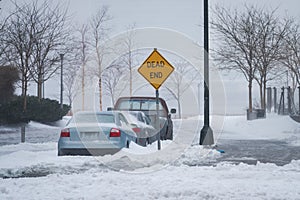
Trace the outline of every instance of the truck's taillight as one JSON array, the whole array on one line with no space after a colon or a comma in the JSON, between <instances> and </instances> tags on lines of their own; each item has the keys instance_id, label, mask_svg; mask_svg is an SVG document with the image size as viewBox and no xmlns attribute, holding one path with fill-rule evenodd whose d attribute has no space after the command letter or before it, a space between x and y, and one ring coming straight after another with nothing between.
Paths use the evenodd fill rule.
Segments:
<instances>
[{"instance_id":1,"label":"truck's taillight","mask_svg":"<svg viewBox=\"0 0 300 200\"><path fill-rule=\"evenodd\" d=\"M112 128L110 131L110 137L120 137L121 135L121 134L120 130L116 128Z\"/></svg>"},{"instance_id":2,"label":"truck's taillight","mask_svg":"<svg viewBox=\"0 0 300 200\"><path fill-rule=\"evenodd\" d=\"M61 137L70 137L70 130L68 129L65 129L61 130L60 138Z\"/></svg>"},{"instance_id":3,"label":"truck's taillight","mask_svg":"<svg viewBox=\"0 0 300 200\"><path fill-rule=\"evenodd\" d=\"M131 129L136 133L140 133L141 131L142 130L138 127L135 127Z\"/></svg>"}]
</instances>

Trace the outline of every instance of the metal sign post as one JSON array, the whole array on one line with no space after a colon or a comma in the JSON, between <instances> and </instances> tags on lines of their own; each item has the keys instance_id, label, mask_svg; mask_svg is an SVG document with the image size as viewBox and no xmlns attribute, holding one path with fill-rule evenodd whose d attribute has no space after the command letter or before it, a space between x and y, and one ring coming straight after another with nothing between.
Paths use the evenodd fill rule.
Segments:
<instances>
[{"instance_id":1,"label":"metal sign post","mask_svg":"<svg viewBox=\"0 0 300 200\"><path fill-rule=\"evenodd\" d=\"M157 134L158 140L158 150L162 149L161 148L160 133L159 110L159 92L158 90L163 83L169 76L174 70L174 67L158 52L156 48L155 47L153 51L150 55L143 63L139 68L138 71L155 89L156 91L156 120L155 127L158 132Z\"/></svg>"},{"instance_id":2,"label":"metal sign post","mask_svg":"<svg viewBox=\"0 0 300 200\"><path fill-rule=\"evenodd\" d=\"M161 148L160 133L160 129L159 114L159 91L157 88L156 93L156 128L158 131L158 135L157 133L158 137L158 150L162 149Z\"/></svg>"}]
</instances>

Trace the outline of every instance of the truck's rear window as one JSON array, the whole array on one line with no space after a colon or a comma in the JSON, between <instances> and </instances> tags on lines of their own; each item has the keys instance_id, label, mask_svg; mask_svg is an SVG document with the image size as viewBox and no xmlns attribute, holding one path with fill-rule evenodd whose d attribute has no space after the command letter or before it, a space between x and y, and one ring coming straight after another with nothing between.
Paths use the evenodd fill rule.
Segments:
<instances>
[{"instance_id":1,"label":"truck's rear window","mask_svg":"<svg viewBox=\"0 0 300 200\"><path fill-rule=\"evenodd\" d=\"M156 100L139 100L133 99L135 100L121 100L123 101L119 102L118 107L117 109L124 110L156 110ZM163 110L163 107L160 101L159 102L159 110Z\"/></svg>"}]
</instances>

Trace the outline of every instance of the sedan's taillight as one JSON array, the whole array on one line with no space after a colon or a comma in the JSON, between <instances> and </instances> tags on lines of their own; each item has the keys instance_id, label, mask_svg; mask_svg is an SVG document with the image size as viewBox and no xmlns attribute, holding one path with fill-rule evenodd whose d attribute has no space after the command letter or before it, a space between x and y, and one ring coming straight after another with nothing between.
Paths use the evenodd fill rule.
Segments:
<instances>
[{"instance_id":1,"label":"sedan's taillight","mask_svg":"<svg viewBox=\"0 0 300 200\"><path fill-rule=\"evenodd\" d=\"M140 133L141 131L142 130L138 127L135 127L131 129L136 133Z\"/></svg>"},{"instance_id":2,"label":"sedan's taillight","mask_svg":"<svg viewBox=\"0 0 300 200\"><path fill-rule=\"evenodd\" d=\"M61 137L70 137L70 130L68 129L65 129L61 130L60 138Z\"/></svg>"},{"instance_id":3,"label":"sedan's taillight","mask_svg":"<svg viewBox=\"0 0 300 200\"><path fill-rule=\"evenodd\" d=\"M120 137L121 135L121 134L120 130L116 128L112 128L110 131L110 137Z\"/></svg>"}]
</instances>

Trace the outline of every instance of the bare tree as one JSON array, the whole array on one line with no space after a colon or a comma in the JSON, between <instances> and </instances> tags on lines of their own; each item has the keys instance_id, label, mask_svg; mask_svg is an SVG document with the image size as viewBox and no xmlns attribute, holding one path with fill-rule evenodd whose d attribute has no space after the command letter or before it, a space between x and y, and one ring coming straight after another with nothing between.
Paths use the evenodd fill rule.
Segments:
<instances>
[{"instance_id":1,"label":"bare tree","mask_svg":"<svg viewBox=\"0 0 300 200\"><path fill-rule=\"evenodd\" d=\"M42 84L54 75L59 65L57 65L58 58L57 51L67 39L66 23L66 9L61 10L62 5L58 4L53 7L45 1L41 4L38 4L36 0L30 3L24 3L24 5L19 6L19 4L15 3L15 13L10 17L9 24L9 34L7 34L7 40L16 44L11 44L9 53L18 52L18 57L27 57L25 62L28 62L32 64L21 64L25 69L23 71L29 72L30 76L37 84L37 95L40 99L42 96ZM18 58L14 58L11 62L18 62ZM10 55L10 59L16 56ZM24 53L27 55L20 55Z\"/></svg>"},{"instance_id":2,"label":"bare tree","mask_svg":"<svg viewBox=\"0 0 300 200\"><path fill-rule=\"evenodd\" d=\"M46 81L51 78L60 66L59 63L59 58L58 51L65 52L67 51L65 45L68 41L69 35L68 27L66 23L66 9L61 10L62 5L58 4L53 8L45 1L41 6L37 7L36 3L32 5L31 24L31 28L33 29L34 39L33 53L34 65L30 70L31 75L33 79L37 84L37 95L40 100L42 97L42 84Z\"/></svg>"},{"instance_id":3,"label":"bare tree","mask_svg":"<svg viewBox=\"0 0 300 200\"><path fill-rule=\"evenodd\" d=\"M246 6L246 11L243 13L238 13L237 10L233 11L224 9L226 8L217 7L214 11L214 19L212 23L212 27L216 30L218 34L217 39L219 48L215 52L215 56L216 60L220 63L220 69L225 70L234 70L239 72L243 74L248 83L248 95L249 111L252 112L252 87L255 73L257 69L255 62L255 52L258 46L257 38L255 34L257 31L257 27L255 19L255 8L247 8Z\"/></svg>"},{"instance_id":4,"label":"bare tree","mask_svg":"<svg viewBox=\"0 0 300 200\"><path fill-rule=\"evenodd\" d=\"M221 69L234 70L242 72L248 82L249 92L249 110L252 110L252 83L254 79L258 83L260 91L260 100L261 108L265 110L266 100L266 90L267 82L276 78L281 71L279 67L281 66L279 61L282 57L282 50L284 41L290 26L290 21L281 21L276 15L276 10L259 9L259 8L252 6L245 6L245 11L238 13L237 10L233 12L224 8L217 7L215 11L216 19L212 24L215 29L221 34L221 42L220 47L216 52L216 57L222 66Z\"/></svg>"},{"instance_id":5,"label":"bare tree","mask_svg":"<svg viewBox=\"0 0 300 200\"><path fill-rule=\"evenodd\" d=\"M181 104L183 95L188 89L197 79L199 75L197 71L187 62L185 61L181 61L179 62L174 62L174 65L176 68L175 72L171 74L168 81L166 82L165 87L176 101L177 101L177 103L179 118L183 117L182 116Z\"/></svg>"},{"instance_id":6,"label":"bare tree","mask_svg":"<svg viewBox=\"0 0 300 200\"><path fill-rule=\"evenodd\" d=\"M61 48L61 44L66 40L67 35L65 29L66 13L66 9L61 10L61 5L57 5L53 7L45 1L41 4L36 1L33 1L29 3L24 3L21 5L14 1L14 10L9 17L6 24L3 39L5 46L6 44L5 57L9 63L17 67L21 75L22 85L22 94L24 97L24 110L25 112L27 103L26 101L28 82L33 79L38 85L38 97L41 98L42 84L51 77L52 77L57 69L57 50Z\"/></svg>"},{"instance_id":7,"label":"bare tree","mask_svg":"<svg viewBox=\"0 0 300 200\"><path fill-rule=\"evenodd\" d=\"M35 42L33 31L30 25L30 15L26 14L30 12L31 8L31 4L26 4L22 6L15 5L15 10L7 21L7 23L5 27L5 31L2 39L6 46L7 47L5 51L5 56L8 62L17 67L21 75L22 93L23 98L24 96L23 106L23 110L26 111L27 103L27 97L26 99L27 94L28 82L32 79L29 69L34 68L35 61L31 58L33 58L33 50Z\"/></svg>"},{"instance_id":8,"label":"bare tree","mask_svg":"<svg viewBox=\"0 0 300 200\"><path fill-rule=\"evenodd\" d=\"M283 57L282 57L281 61L286 68L291 72L293 79L299 86L300 84L300 26L292 19L290 19L292 24L290 27L290 31L289 29L287 36L284 39ZM295 89L297 84L293 84L293 92Z\"/></svg>"},{"instance_id":9,"label":"bare tree","mask_svg":"<svg viewBox=\"0 0 300 200\"><path fill-rule=\"evenodd\" d=\"M90 58L90 54L89 53L90 49L89 36L89 26L85 24L83 24L80 29L77 29L77 34L78 34L75 42L77 45L77 51L76 53L77 57L76 59L81 67L80 78L81 76L81 82L82 102L82 110L86 109L85 108L84 106L85 100L85 85L86 81L85 79L87 75L86 72L86 66Z\"/></svg>"},{"instance_id":10,"label":"bare tree","mask_svg":"<svg viewBox=\"0 0 300 200\"><path fill-rule=\"evenodd\" d=\"M255 14L255 19L258 30L255 34L258 42L258 47L255 52L255 56L257 68L257 74L255 79L259 85L260 90L261 108L265 110L266 104L266 92L267 82L276 78L279 75L277 74L282 72L280 68L280 60L282 57L282 49L284 45L284 38L286 38L289 28L291 24L288 20L284 21L280 20L276 15L276 10L269 11L260 9L254 10Z\"/></svg>"},{"instance_id":11,"label":"bare tree","mask_svg":"<svg viewBox=\"0 0 300 200\"><path fill-rule=\"evenodd\" d=\"M129 71L129 95L132 96L133 85L132 84L133 75L133 71L134 63L133 65L134 59L133 59L134 57L136 52L134 52L134 48L135 44L134 40L135 34L135 24L129 26L127 31L126 36L124 43L126 54L124 54L124 61L125 65Z\"/></svg>"},{"instance_id":12,"label":"bare tree","mask_svg":"<svg viewBox=\"0 0 300 200\"><path fill-rule=\"evenodd\" d=\"M0 65L4 65L6 63L4 53L6 48L5 39L4 41L5 33L5 28L6 20L2 18L1 7L0 10Z\"/></svg>"},{"instance_id":13,"label":"bare tree","mask_svg":"<svg viewBox=\"0 0 300 200\"><path fill-rule=\"evenodd\" d=\"M111 18L108 13L108 8L107 6L103 6L92 19L91 21L92 39L92 45L95 50L95 59L97 67L97 70L92 73L98 78L99 94L99 103L100 111L102 111L102 95L103 91L102 84L102 77L103 69L102 64L103 58L108 52L107 53L108 50L104 48L103 44L108 30L107 23Z\"/></svg>"},{"instance_id":14,"label":"bare tree","mask_svg":"<svg viewBox=\"0 0 300 200\"><path fill-rule=\"evenodd\" d=\"M4 38L3 38L5 34L4 35L3 29L4 31L4 25L2 24L0 24L0 65L4 65L5 63L5 58L4 54L5 50L6 46L5 48Z\"/></svg>"},{"instance_id":15,"label":"bare tree","mask_svg":"<svg viewBox=\"0 0 300 200\"><path fill-rule=\"evenodd\" d=\"M108 67L103 71L103 78L104 90L105 94L111 97L111 102L113 106L115 103L116 98L118 98L125 88L126 86L126 84L120 84L123 76L124 76L124 71L127 69L124 69L120 63L120 61L116 60L118 61L115 61Z\"/></svg>"},{"instance_id":16,"label":"bare tree","mask_svg":"<svg viewBox=\"0 0 300 200\"><path fill-rule=\"evenodd\" d=\"M71 64L67 67L68 69L66 73L64 73L64 88L65 94L67 97L69 102L69 106L72 106L73 101L78 94L78 89L80 88L76 88L76 83L75 85L76 78L78 71L80 68L81 67L75 64Z\"/></svg>"},{"instance_id":17,"label":"bare tree","mask_svg":"<svg viewBox=\"0 0 300 200\"><path fill-rule=\"evenodd\" d=\"M64 68L68 70L64 70L64 77L63 81L64 87L64 94L67 98L69 102L69 105L72 106L73 101L77 96L82 88L81 89L81 84L77 84L76 80L77 81L82 78L82 70L80 70L82 66L83 55L82 54L82 46L80 36L80 30L81 29L77 30L78 35L74 34L72 39L70 41L68 50L64 55ZM86 58L86 62L88 61Z\"/></svg>"}]
</instances>

